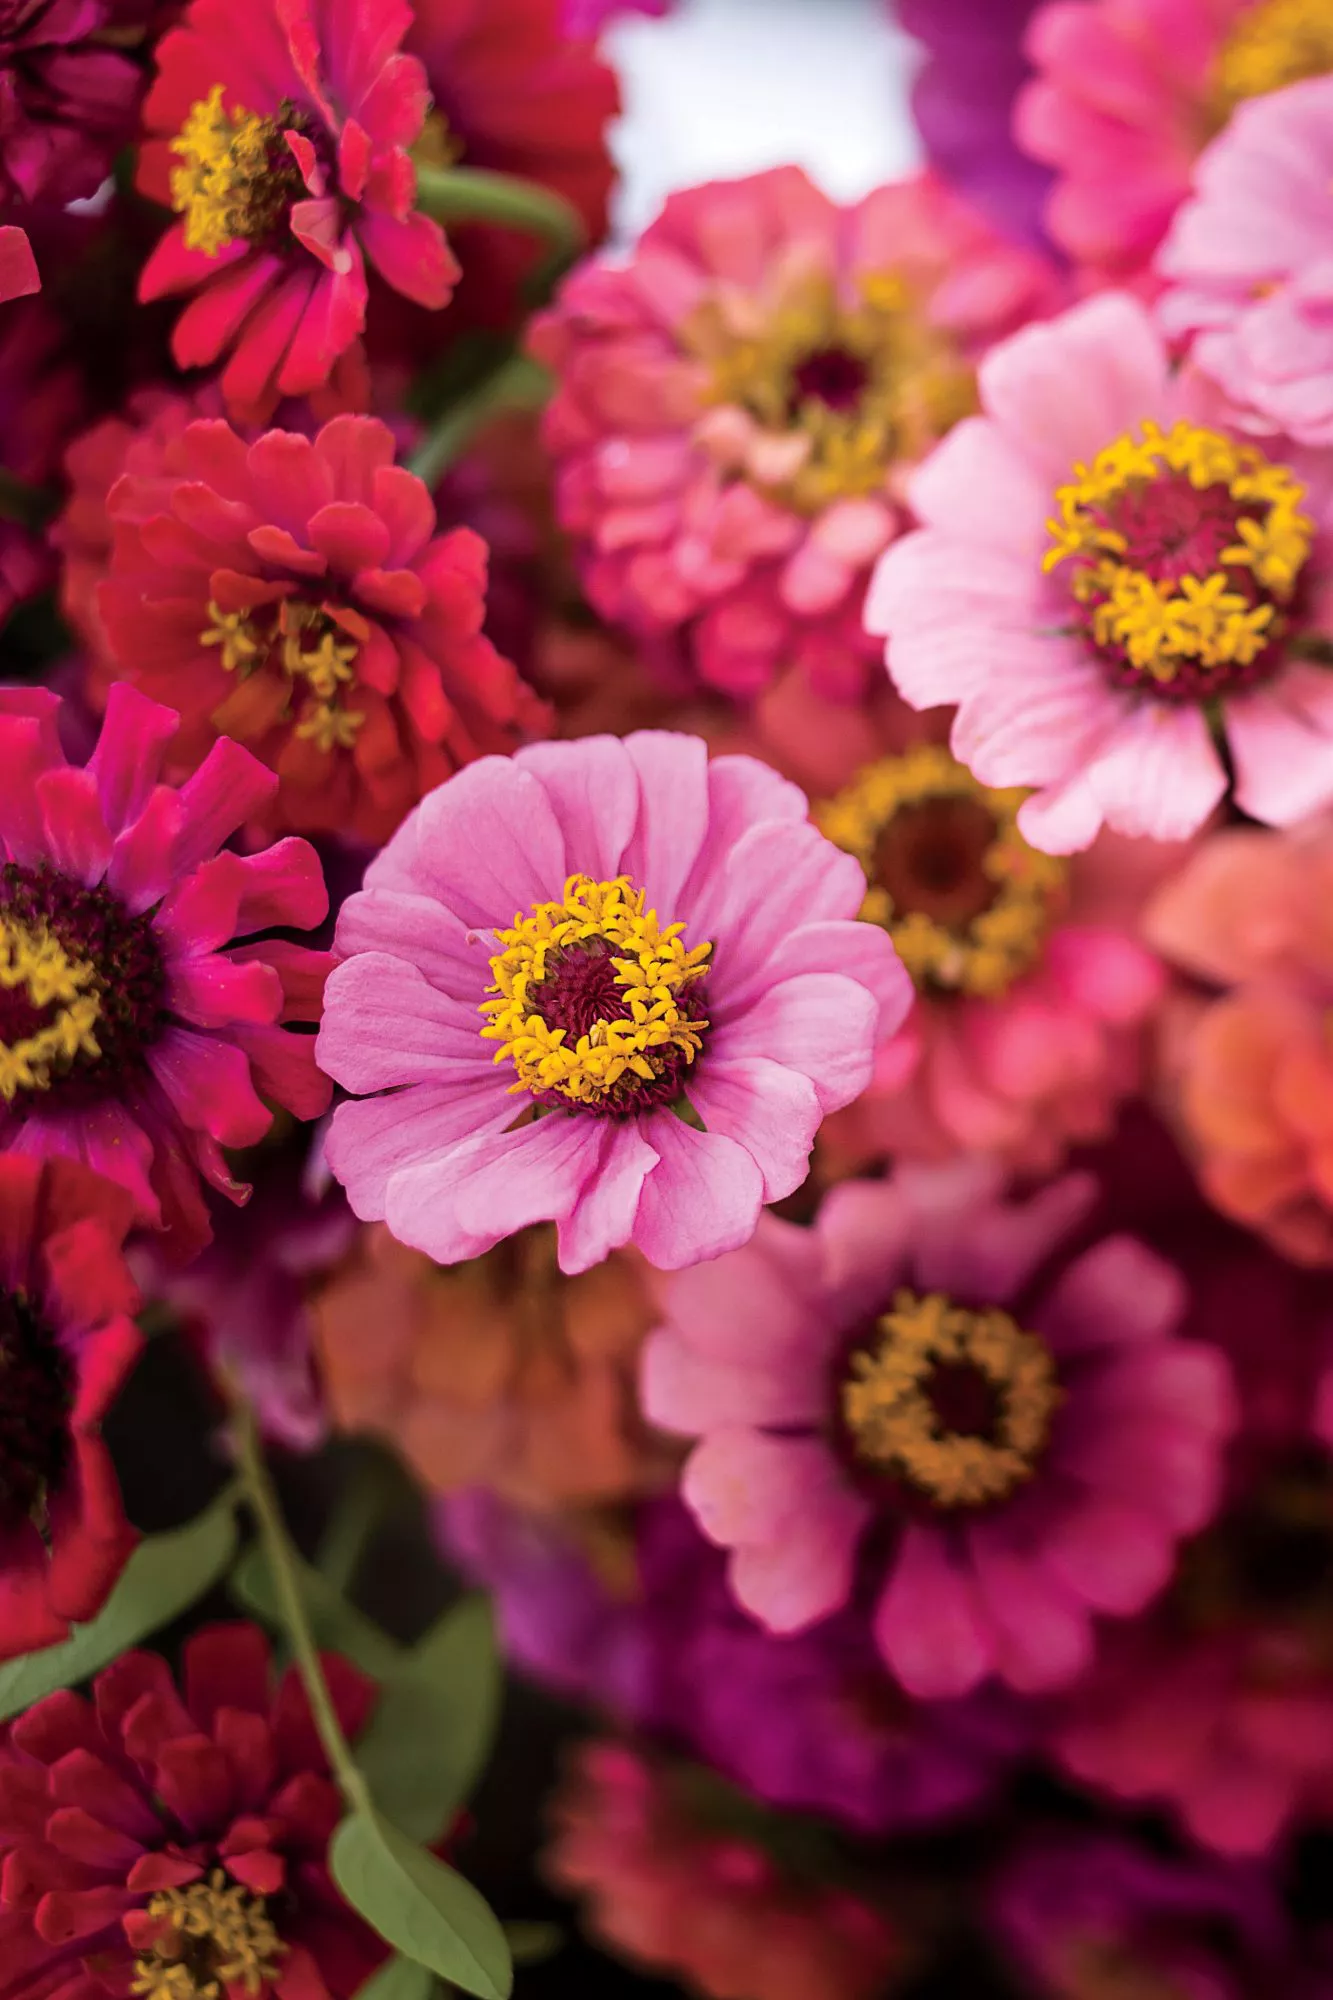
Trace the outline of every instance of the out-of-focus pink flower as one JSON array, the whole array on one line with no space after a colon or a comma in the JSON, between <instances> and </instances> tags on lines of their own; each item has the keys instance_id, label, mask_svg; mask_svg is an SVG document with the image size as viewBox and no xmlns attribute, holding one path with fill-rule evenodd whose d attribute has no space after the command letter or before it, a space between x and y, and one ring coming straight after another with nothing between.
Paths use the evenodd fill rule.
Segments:
<instances>
[{"instance_id":1,"label":"out-of-focus pink flower","mask_svg":"<svg viewBox=\"0 0 1333 2000\"><path fill-rule=\"evenodd\" d=\"M12 225L0 226L0 303L40 291L41 281L33 251L25 229Z\"/></svg>"},{"instance_id":2,"label":"out-of-focus pink flower","mask_svg":"<svg viewBox=\"0 0 1333 2000\"><path fill-rule=\"evenodd\" d=\"M444 1264L466 1260L536 1220L558 1222L560 1269L578 1273L631 1239L653 1264L673 1269L734 1248L752 1235L762 1207L799 1187L820 1120L865 1087L876 1040L899 1026L911 988L885 933L854 921L865 886L860 869L807 823L804 794L750 757L708 758L701 739L660 731L534 746L473 764L423 800L367 871L364 890L343 905L319 1051L321 1066L363 1101L338 1106L327 1154L357 1213Z\"/></svg>"},{"instance_id":3,"label":"out-of-focus pink flower","mask_svg":"<svg viewBox=\"0 0 1333 2000\"><path fill-rule=\"evenodd\" d=\"M1086 848L1104 824L1126 835L1177 841L1198 831L1228 791L1228 776L1211 731L1224 730L1238 805L1257 820L1287 825L1333 800L1333 672L1302 655L1302 642L1329 626L1333 553L1333 464L1281 442L1239 439L1197 375L1176 376L1146 309L1124 294L1101 295L993 350L979 371L984 415L961 423L911 482L911 501L924 525L882 556L866 607L869 626L887 637L890 676L915 708L958 703L951 741L955 754L986 785L1034 787L1017 820L1032 844L1054 854Z\"/></svg>"},{"instance_id":4,"label":"out-of-focus pink flower","mask_svg":"<svg viewBox=\"0 0 1333 2000\"><path fill-rule=\"evenodd\" d=\"M1333 444L1333 321L1329 309L1333 269L1333 75L1310 80L1242 107L1197 165L1194 196L1181 210L1156 262L1169 287L1159 306L1160 320L1171 335L1193 335L1189 355L1253 421L1257 430L1279 429L1303 444Z\"/></svg>"},{"instance_id":5,"label":"out-of-focus pink flower","mask_svg":"<svg viewBox=\"0 0 1333 2000\"><path fill-rule=\"evenodd\" d=\"M230 0L194 0L182 23L164 38L157 52L159 73L143 112L150 137L141 148L138 183L144 193L180 214L149 259L139 283L142 300L195 292L176 324L172 351L180 367L210 366L227 356L220 380L233 410L270 412L279 397L321 390L365 326L368 262L390 286L430 309L445 305L459 270L439 225L415 209L416 175L408 149L420 136L430 97L421 63L400 48L413 14L405 0L291 0L248 0L239 15Z\"/></svg>"},{"instance_id":6,"label":"out-of-focus pink flower","mask_svg":"<svg viewBox=\"0 0 1333 2000\"><path fill-rule=\"evenodd\" d=\"M792 663L834 692L859 693L869 651L859 615L869 566L904 524L903 476L974 402L974 362L987 345L1053 303L1051 273L1034 255L1006 243L929 177L879 189L852 210L839 210L796 168L785 168L732 183L714 183L673 195L627 264L598 259L578 269L532 332L532 349L558 377L544 432L558 465L559 517L576 538L585 586L596 609L612 622L649 635L688 629L695 671L706 684L749 697Z\"/></svg>"},{"instance_id":7,"label":"out-of-focus pink flower","mask_svg":"<svg viewBox=\"0 0 1333 2000\"><path fill-rule=\"evenodd\" d=\"M133 138L146 74L132 48L153 8L150 0L128 8L119 0L48 0L48 5L11 0L0 16L0 205L7 209L41 200L59 204L95 193L121 147ZM5 230L6 237L24 235L21 229ZM6 254L21 257L13 247Z\"/></svg>"},{"instance_id":8,"label":"out-of-focus pink flower","mask_svg":"<svg viewBox=\"0 0 1333 2000\"><path fill-rule=\"evenodd\" d=\"M626 14L634 14L661 17L670 10L675 0L562 0L561 22L565 33L573 37L589 37L597 35L612 20Z\"/></svg>"},{"instance_id":9,"label":"out-of-focus pink flower","mask_svg":"<svg viewBox=\"0 0 1333 2000\"><path fill-rule=\"evenodd\" d=\"M1025 47L1039 74L1018 99L1015 128L1021 145L1057 171L1045 218L1053 238L1085 269L1089 282L1145 281L1154 251L1190 185L1195 158L1240 102L1333 68L1333 20L1320 0L1046 0L1030 22Z\"/></svg>"},{"instance_id":10,"label":"out-of-focus pink flower","mask_svg":"<svg viewBox=\"0 0 1333 2000\"><path fill-rule=\"evenodd\" d=\"M1201 1005L1186 1006L1184 1030L1168 1036L1166 1085L1197 1155L1206 1191L1223 1211L1260 1230L1287 1255L1305 1263L1333 1264L1333 1047L1328 1028L1333 999L1333 827L1320 822L1288 834L1229 828L1212 837L1156 896L1148 915L1148 932L1161 952L1191 977L1225 992Z\"/></svg>"},{"instance_id":11,"label":"out-of-focus pink flower","mask_svg":"<svg viewBox=\"0 0 1333 2000\"><path fill-rule=\"evenodd\" d=\"M583 1747L553 1805L554 1835L545 1857L545 1871L556 1886L582 1900L587 1928L597 1940L641 1967L676 1977L712 2000L876 2000L902 1951L900 1940L887 1918L846 1891L803 1881L780 1868L760 1846L740 1835L716 1830L690 1808L685 1788L674 1785L670 1774L626 1746L600 1741Z\"/></svg>"},{"instance_id":12,"label":"out-of-focus pink flower","mask_svg":"<svg viewBox=\"0 0 1333 2000\"><path fill-rule=\"evenodd\" d=\"M853 1591L859 1549L878 1576L874 1631L881 1655L908 1691L925 1699L961 1695L994 1674L1025 1693L1070 1684L1093 1659L1094 1615L1137 1613L1168 1583L1180 1538L1204 1526L1218 1503L1221 1447L1235 1419L1230 1375L1219 1351L1177 1338L1186 1289L1175 1271L1130 1237L1107 1237L1051 1275L1051 1262L1094 1198L1090 1180L1071 1175L1020 1204L1004 1200L994 1172L973 1161L949 1170L900 1170L892 1183L844 1182L827 1196L812 1230L766 1218L748 1248L674 1280L665 1293L667 1321L644 1350L643 1402L652 1421L701 1438L684 1471L681 1491L709 1536L731 1551L730 1582L740 1603L772 1631L798 1631L843 1606Z\"/></svg>"}]
</instances>

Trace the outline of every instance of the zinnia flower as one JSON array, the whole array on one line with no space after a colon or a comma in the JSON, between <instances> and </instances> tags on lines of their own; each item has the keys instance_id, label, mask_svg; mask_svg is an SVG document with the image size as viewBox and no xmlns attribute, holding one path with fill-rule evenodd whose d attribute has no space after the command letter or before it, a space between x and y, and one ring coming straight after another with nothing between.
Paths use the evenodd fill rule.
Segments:
<instances>
[{"instance_id":1,"label":"zinnia flower","mask_svg":"<svg viewBox=\"0 0 1333 2000\"><path fill-rule=\"evenodd\" d=\"M1164 956L1213 989L1215 997L1187 1009L1185 1030L1171 1037L1167 1082L1211 1199L1225 1212L1265 1234L1284 1254L1306 1263L1333 1264L1333 1053L1328 1026L1333 997L1333 827L1319 823L1288 835L1229 828L1207 841L1176 878L1162 889L1148 913L1149 931Z\"/></svg>"},{"instance_id":2,"label":"zinnia flower","mask_svg":"<svg viewBox=\"0 0 1333 2000\"><path fill-rule=\"evenodd\" d=\"M4 1390L0 1419L0 1530L4 1575L0 1603L0 1659L48 1646L68 1636L71 1621L89 1620L100 1609L137 1539L124 1516L115 1473L97 1428L140 1351L141 1337L132 1317L139 1302L121 1251L134 1207L123 1191L70 1159L41 1160L0 1156L0 1369Z\"/></svg>"},{"instance_id":3,"label":"zinnia flower","mask_svg":"<svg viewBox=\"0 0 1333 2000\"><path fill-rule=\"evenodd\" d=\"M634 1388L639 1347L653 1320L643 1271L630 1253L618 1252L592 1270L568 1279L557 1270L555 1232L548 1227L524 1232L469 1263L443 1270L426 1255L397 1243L382 1225L373 1225L311 1304L320 1368L334 1423L343 1430L373 1434L396 1446L424 1484L437 1492L484 1483L528 1506L584 1504L621 1499L665 1477L667 1461L638 1416ZM376 1341L365 1340L370 1325L380 1330Z\"/></svg>"},{"instance_id":4,"label":"zinnia flower","mask_svg":"<svg viewBox=\"0 0 1333 2000\"><path fill-rule=\"evenodd\" d=\"M836 1611L852 1597L860 1544L875 1575L874 1632L882 1658L910 1693L929 1699L963 1694L994 1673L1025 1693L1072 1682L1092 1660L1094 1612L1123 1616L1141 1609L1169 1580L1179 1539L1206 1523L1218 1499L1220 1448L1233 1421L1231 1381L1220 1353L1176 1337L1185 1291L1176 1272L1131 1237L1106 1238L1050 1276L1049 1263L1092 1202L1092 1182L1072 1175L1020 1204L1002 1199L996 1175L976 1162L946 1171L901 1172L891 1184L846 1182L829 1193L810 1231L766 1216L748 1248L673 1282L666 1293L666 1322L645 1348L642 1394L647 1415L661 1426L701 1437L683 1473L682 1494L711 1538L731 1552L730 1585L742 1606L772 1631L797 1632Z\"/></svg>"},{"instance_id":5,"label":"zinnia flower","mask_svg":"<svg viewBox=\"0 0 1333 2000\"><path fill-rule=\"evenodd\" d=\"M442 1263L464 1261L536 1220L558 1222L560 1269L581 1272L630 1239L653 1264L674 1269L735 1247L752 1235L763 1203L783 1198L801 1184L819 1121L866 1085L875 1040L898 1026L911 990L885 933L854 922L865 882L859 868L807 824L802 793L750 758L708 758L695 737L648 732L537 746L472 765L426 798L367 870L365 889L343 905L319 1051L321 1066L364 1101L337 1108L327 1154L356 1211Z\"/></svg>"},{"instance_id":6,"label":"zinnia flower","mask_svg":"<svg viewBox=\"0 0 1333 2000\"><path fill-rule=\"evenodd\" d=\"M560 518L576 539L589 599L606 619L647 635L687 629L698 676L733 695L751 696L792 663L838 690L859 692L867 650L860 612L869 566L904 524L903 475L974 402L973 363L987 345L1051 302L1049 272L1033 255L1005 243L929 177L877 190L851 211L840 210L793 167L730 183L714 183L673 195L628 262L590 261L569 278L555 308L534 324L532 349L558 377L544 432L557 464Z\"/></svg>"},{"instance_id":7,"label":"zinnia flower","mask_svg":"<svg viewBox=\"0 0 1333 2000\"><path fill-rule=\"evenodd\" d=\"M1098 281L1127 282L1145 278L1154 251L1189 187L1195 158L1240 102L1333 69L1333 19L1324 0L1046 0L1031 19L1025 48L1039 75L1018 98L1015 129L1021 146L1057 172L1045 219L1053 238Z\"/></svg>"},{"instance_id":8,"label":"zinnia flower","mask_svg":"<svg viewBox=\"0 0 1333 2000\"><path fill-rule=\"evenodd\" d=\"M582 1747L553 1806L554 1837L545 1857L545 1871L558 1888L583 1900L585 1924L597 1940L639 1966L677 1979L710 2000L876 2000L903 1948L885 1916L845 1890L801 1880L742 1835L710 1827L682 1784L627 1746L601 1741Z\"/></svg>"},{"instance_id":9,"label":"zinnia flower","mask_svg":"<svg viewBox=\"0 0 1333 2000\"><path fill-rule=\"evenodd\" d=\"M509 749L542 708L483 634L486 546L471 530L440 533L424 482L396 463L389 427L370 417L336 416L313 437L273 429L249 445L222 420L180 423L181 412L168 405L125 450L124 470L106 500L114 541L109 574L96 595L105 642L121 673L181 710L180 760L195 762L219 733L246 741L281 780L265 819L277 829L336 830L374 843L384 840L415 801L458 766L485 751ZM79 460L93 482L106 475L105 452Z\"/></svg>"},{"instance_id":10,"label":"zinnia flower","mask_svg":"<svg viewBox=\"0 0 1333 2000\"><path fill-rule=\"evenodd\" d=\"M145 72L129 50L153 9L152 0L126 8L122 0L61 0L37 5L11 0L0 18L0 205L7 208L42 200L60 204L95 193L120 147L133 137Z\"/></svg>"},{"instance_id":11,"label":"zinnia flower","mask_svg":"<svg viewBox=\"0 0 1333 2000\"><path fill-rule=\"evenodd\" d=\"M210 366L228 354L220 381L232 408L272 408L279 395L302 395L320 389L364 328L367 294L366 259L391 287L433 310L445 305L459 270L438 224L415 210L416 176L408 149L421 133L430 97L422 65L399 46L413 16L404 0L364 0L341 8L331 0L252 0L239 19L229 0L193 0L182 23L164 38L157 51L159 73L143 112L150 139L141 147L137 185L179 215L143 269L138 296L146 302L172 293L198 292L176 323L172 351L180 367Z\"/></svg>"},{"instance_id":12,"label":"zinnia flower","mask_svg":"<svg viewBox=\"0 0 1333 2000\"><path fill-rule=\"evenodd\" d=\"M139 1995L144 2000L210 2000L272 1995L274 2000L349 2000L385 1957L385 1946L333 1888L324 1855L343 1809L294 1668L272 1687L269 1642L255 1626L209 1626L184 1644L180 1694L163 1659L145 1652L129 1652L95 1678L92 1703L68 1690L47 1696L11 1725L0 1753L0 1954L7 2000L82 2000L83 1995ZM373 1708L373 1687L340 1657L326 1656L323 1663L338 1721L349 1738L358 1735Z\"/></svg>"},{"instance_id":13,"label":"zinnia flower","mask_svg":"<svg viewBox=\"0 0 1333 2000\"><path fill-rule=\"evenodd\" d=\"M42 690L0 691L0 757L7 776L0 815L0 1151L80 1157L129 1189L141 1220L173 1231L175 1250L185 1259L209 1239L199 1176L236 1200L246 1199L220 1149L253 1145L269 1130L275 1104L312 1118L327 1106L330 1086L314 1067L314 1040L279 1024L316 1018L326 959L293 943L249 941L274 926L304 928L321 920L328 902L317 858L306 843L292 839L253 856L217 852L223 840L265 803L276 781L248 753L229 741L217 744L196 774L177 790L155 780L178 718L127 686L113 687L97 747L85 769L67 763L57 734L58 698Z\"/></svg>"},{"instance_id":14,"label":"zinnia flower","mask_svg":"<svg viewBox=\"0 0 1333 2000\"><path fill-rule=\"evenodd\" d=\"M41 282L29 239L24 229L13 225L0 226L0 303L39 291Z\"/></svg>"},{"instance_id":15,"label":"zinnia flower","mask_svg":"<svg viewBox=\"0 0 1333 2000\"><path fill-rule=\"evenodd\" d=\"M1333 75L1310 80L1242 107L1197 165L1194 195L1180 211L1156 264L1170 286L1159 307L1160 320L1170 333L1193 335L1189 357L1222 387L1232 402L1253 414L1257 430L1276 428L1311 446L1333 444L1333 334L1328 317L1326 276L1333 251ZM1329 26L1329 54L1333 62L1333 30Z\"/></svg>"},{"instance_id":16,"label":"zinnia flower","mask_svg":"<svg viewBox=\"0 0 1333 2000\"><path fill-rule=\"evenodd\" d=\"M1018 826L1032 844L1054 854L1087 847L1103 824L1127 834L1172 841L1194 834L1227 792L1227 775L1212 732L1225 733L1237 805L1258 820L1287 825L1333 799L1333 676L1304 650L1328 621L1324 584L1333 544L1333 480L1328 467L1294 457L1283 441L1244 442L1201 400L1198 379L1175 376L1145 309L1124 295L1101 295L1047 325L1029 328L989 356L980 373L984 415L959 426L912 483L912 501L924 525L882 558L866 612L870 626L888 636L890 675L914 707L959 703L951 747L983 784L1037 788L1018 812Z\"/></svg>"}]
</instances>

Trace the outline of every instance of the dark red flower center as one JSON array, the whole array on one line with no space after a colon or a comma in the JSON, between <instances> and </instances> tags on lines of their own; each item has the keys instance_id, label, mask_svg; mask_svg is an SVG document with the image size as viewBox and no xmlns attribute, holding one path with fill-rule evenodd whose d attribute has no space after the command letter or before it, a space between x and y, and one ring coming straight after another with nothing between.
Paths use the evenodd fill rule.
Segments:
<instances>
[{"instance_id":1,"label":"dark red flower center","mask_svg":"<svg viewBox=\"0 0 1333 2000\"><path fill-rule=\"evenodd\" d=\"M896 912L922 915L949 928L965 928L991 908L1001 892L1001 881L985 866L999 832L996 814L980 797L935 796L900 807L882 829L875 843L871 880L888 894Z\"/></svg>"},{"instance_id":2,"label":"dark red flower center","mask_svg":"<svg viewBox=\"0 0 1333 2000\"><path fill-rule=\"evenodd\" d=\"M792 371L791 390L793 413L807 400L814 399L836 412L843 413L856 409L869 380L869 370L864 360L844 347L833 345L817 349L796 365Z\"/></svg>"},{"instance_id":3,"label":"dark red flower center","mask_svg":"<svg viewBox=\"0 0 1333 2000\"><path fill-rule=\"evenodd\" d=\"M60 1488L70 1460L70 1418L74 1401L74 1370L49 1327L22 1292L0 1292L0 1525L9 1530L33 1518L40 1521L46 1496Z\"/></svg>"},{"instance_id":4,"label":"dark red flower center","mask_svg":"<svg viewBox=\"0 0 1333 2000\"><path fill-rule=\"evenodd\" d=\"M132 916L104 884L89 888L43 865L33 870L11 862L0 867L0 1096L10 1102L35 1095L100 1096L137 1062L159 1033L163 1017L166 979L160 949L149 916Z\"/></svg>"},{"instance_id":5,"label":"dark red flower center","mask_svg":"<svg viewBox=\"0 0 1333 2000\"><path fill-rule=\"evenodd\" d=\"M545 976L528 990L528 1005L551 1029L563 1029L570 1046L585 1036L593 1037L608 1023L633 1019L629 995L615 972L613 947L605 939L593 938L547 957ZM679 1101L684 1091L692 1059L684 1043L672 1041L654 1050L646 1064L653 1072L650 1078L628 1070L603 1097L584 1106L598 1115L628 1117ZM706 980L684 986L677 997L676 1009L683 1022L707 1023ZM538 1094L538 1103L551 1108L569 1109L569 1097L554 1090Z\"/></svg>"}]
</instances>

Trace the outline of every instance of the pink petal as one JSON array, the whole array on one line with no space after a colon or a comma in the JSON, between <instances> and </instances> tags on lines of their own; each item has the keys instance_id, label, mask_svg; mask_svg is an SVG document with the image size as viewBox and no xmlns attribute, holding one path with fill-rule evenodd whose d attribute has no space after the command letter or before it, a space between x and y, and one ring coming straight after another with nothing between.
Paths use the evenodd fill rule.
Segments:
<instances>
[{"instance_id":1,"label":"pink petal","mask_svg":"<svg viewBox=\"0 0 1333 2000\"><path fill-rule=\"evenodd\" d=\"M1187 1288L1179 1273L1142 1243L1125 1235L1104 1239L1068 1267L1042 1304L1039 1319L1040 1330L1060 1354L1079 1354L1104 1348L1163 1340L1179 1326L1187 1304Z\"/></svg>"},{"instance_id":2,"label":"pink petal","mask_svg":"<svg viewBox=\"0 0 1333 2000\"><path fill-rule=\"evenodd\" d=\"M629 1241L646 1178L658 1169L658 1157L634 1124L604 1120L600 1157L586 1178L576 1206L558 1223L558 1267L568 1275L588 1270Z\"/></svg>"},{"instance_id":3,"label":"pink petal","mask_svg":"<svg viewBox=\"0 0 1333 2000\"><path fill-rule=\"evenodd\" d=\"M590 1116L556 1112L512 1131L492 1132L465 1141L433 1159L395 1171L389 1180L385 1217L395 1237L444 1264L465 1260L535 1222L561 1220L573 1211L598 1164L605 1135L600 1120Z\"/></svg>"},{"instance_id":4,"label":"pink petal","mask_svg":"<svg viewBox=\"0 0 1333 2000\"><path fill-rule=\"evenodd\" d=\"M512 1122L515 1104L499 1076L493 1075L465 1087L452 1084L425 1084L391 1095L341 1104L334 1112L325 1147L328 1167L345 1189L354 1213L363 1220L383 1220L390 1178L400 1170L430 1159L479 1134L500 1130Z\"/></svg>"},{"instance_id":5,"label":"pink petal","mask_svg":"<svg viewBox=\"0 0 1333 2000\"><path fill-rule=\"evenodd\" d=\"M634 1223L633 1242L648 1260L660 1269L676 1270L738 1248L752 1237L763 1203L763 1177L750 1152L723 1134L697 1131L667 1111L652 1113L639 1128L660 1160L656 1169L646 1179Z\"/></svg>"},{"instance_id":6,"label":"pink petal","mask_svg":"<svg viewBox=\"0 0 1333 2000\"><path fill-rule=\"evenodd\" d=\"M719 1133L740 1143L761 1170L765 1203L783 1199L802 1184L808 1171L811 1148L822 1117L818 1096L808 1079L768 1059L752 1058L738 1062L702 1061L688 1080L687 1093L709 1132Z\"/></svg>"},{"instance_id":7,"label":"pink petal","mask_svg":"<svg viewBox=\"0 0 1333 2000\"><path fill-rule=\"evenodd\" d=\"M488 1074L503 1084L494 1067L495 1044L481 1039L482 1018L475 1005L467 1006L439 992L417 967L383 953L362 951L335 968L328 981L316 1052L322 1068L348 1090L362 1094L399 1085L433 1081L468 1086Z\"/></svg>"},{"instance_id":8,"label":"pink petal","mask_svg":"<svg viewBox=\"0 0 1333 2000\"><path fill-rule=\"evenodd\" d=\"M921 1699L944 1699L964 1695L985 1679L995 1666L996 1638L962 1554L947 1530L907 1526L874 1617L875 1638L884 1660L908 1692Z\"/></svg>"}]
</instances>

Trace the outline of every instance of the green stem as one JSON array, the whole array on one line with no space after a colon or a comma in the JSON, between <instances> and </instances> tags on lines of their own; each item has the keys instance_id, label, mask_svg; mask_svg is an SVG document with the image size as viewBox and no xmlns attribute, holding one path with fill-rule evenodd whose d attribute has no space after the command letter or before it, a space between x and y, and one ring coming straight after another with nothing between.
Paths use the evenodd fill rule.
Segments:
<instances>
[{"instance_id":1,"label":"green stem","mask_svg":"<svg viewBox=\"0 0 1333 2000\"><path fill-rule=\"evenodd\" d=\"M350 1810L371 1811L372 1803L367 1784L358 1770L334 1708L300 1590L293 1549L263 1454L253 1410L239 1398L233 1406L235 1439L241 1487L258 1532L271 1573L281 1615L305 1689L318 1735Z\"/></svg>"},{"instance_id":2,"label":"green stem","mask_svg":"<svg viewBox=\"0 0 1333 2000\"><path fill-rule=\"evenodd\" d=\"M549 391L548 378L538 364L522 354L511 353L464 398L450 406L423 438L410 459L408 467L432 488L492 415L505 408L539 408Z\"/></svg>"},{"instance_id":3,"label":"green stem","mask_svg":"<svg viewBox=\"0 0 1333 2000\"><path fill-rule=\"evenodd\" d=\"M417 207L444 225L480 222L537 235L547 245L547 253L529 277L527 289L532 303L546 297L558 279L588 245L584 222L575 207L564 197L536 182L475 168L442 168L421 163L417 165Z\"/></svg>"}]
</instances>

